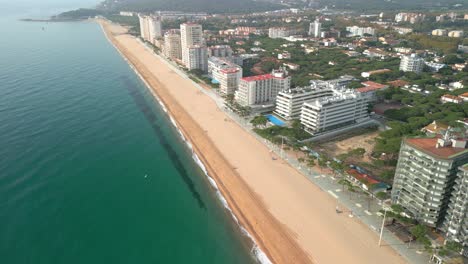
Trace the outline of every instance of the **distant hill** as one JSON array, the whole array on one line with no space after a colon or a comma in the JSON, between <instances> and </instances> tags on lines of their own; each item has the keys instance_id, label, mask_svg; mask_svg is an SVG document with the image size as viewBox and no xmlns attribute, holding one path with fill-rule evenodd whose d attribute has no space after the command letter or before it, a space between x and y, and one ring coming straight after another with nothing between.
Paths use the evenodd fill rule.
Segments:
<instances>
[{"instance_id":1,"label":"distant hill","mask_svg":"<svg viewBox=\"0 0 468 264\"><path fill-rule=\"evenodd\" d=\"M226 13L249 12L273 10L284 8L283 6L276 4L251 0L104 0L98 7L99 9L109 11L124 10L128 11L149 12L158 10L171 11L199 12L218 13Z\"/></svg>"},{"instance_id":2,"label":"distant hill","mask_svg":"<svg viewBox=\"0 0 468 264\"><path fill-rule=\"evenodd\" d=\"M401 9L431 9L450 8L454 8L454 5L458 4L462 4L462 8L468 8L468 4L466 0L321 0L320 2L324 5L336 5L337 8L356 9L360 10L373 9L394 9L392 10Z\"/></svg>"}]
</instances>

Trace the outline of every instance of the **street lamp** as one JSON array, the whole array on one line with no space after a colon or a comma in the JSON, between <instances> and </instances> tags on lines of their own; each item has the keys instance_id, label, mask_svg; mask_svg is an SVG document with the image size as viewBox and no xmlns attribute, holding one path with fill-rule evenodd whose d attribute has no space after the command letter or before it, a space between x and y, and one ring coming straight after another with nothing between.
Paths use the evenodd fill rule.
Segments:
<instances>
[{"instance_id":1,"label":"street lamp","mask_svg":"<svg viewBox=\"0 0 468 264\"><path fill-rule=\"evenodd\" d=\"M386 215L388 210L387 209L383 209L385 210L383 219L381 227L379 240L378 244L380 248L381 245L381 242L382 240L384 227L385 223Z\"/></svg>"}]
</instances>

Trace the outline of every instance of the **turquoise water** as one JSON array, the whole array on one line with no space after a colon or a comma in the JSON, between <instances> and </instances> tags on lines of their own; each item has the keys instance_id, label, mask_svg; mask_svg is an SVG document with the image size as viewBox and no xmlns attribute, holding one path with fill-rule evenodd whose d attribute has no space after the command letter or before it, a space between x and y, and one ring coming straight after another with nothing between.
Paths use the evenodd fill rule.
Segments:
<instances>
[{"instance_id":1,"label":"turquoise water","mask_svg":"<svg viewBox=\"0 0 468 264\"><path fill-rule=\"evenodd\" d=\"M265 116L267 117L267 119L273 124L277 126L284 126L285 124L286 123L282 121L277 117L273 115L269 114Z\"/></svg>"},{"instance_id":2,"label":"turquoise water","mask_svg":"<svg viewBox=\"0 0 468 264\"><path fill-rule=\"evenodd\" d=\"M144 86L127 64L106 40L97 24L91 23L25 23L3 15L1 19L0 49L0 263L48 263L252 263L250 247L218 200L198 167L194 163L190 153Z\"/></svg>"}]
</instances>

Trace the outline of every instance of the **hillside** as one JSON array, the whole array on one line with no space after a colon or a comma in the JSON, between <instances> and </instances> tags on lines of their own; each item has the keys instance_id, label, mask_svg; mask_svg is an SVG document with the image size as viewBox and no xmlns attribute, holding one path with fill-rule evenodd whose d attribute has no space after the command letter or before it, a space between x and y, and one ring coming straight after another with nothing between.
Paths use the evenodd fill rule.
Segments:
<instances>
[{"instance_id":1,"label":"hillside","mask_svg":"<svg viewBox=\"0 0 468 264\"><path fill-rule=\"evenodd\" d=\"M173 11L197 12L220 13L252 12L280 9L284 7L280 5L270 3L254 1L255 0L189 0L191 1L183 0L105 0L100 4L98 8L103 10L110 11L121 10L145 12L160 10Z\"/></svg>"},{"instance_id":2,"label":"hillside","mask_svg":"<svg viewBox=\"0 0 468 264\"><path fill-rule=\"evenodd\" d=\"M412 1L404 0L322 0L319 2L323 5L333 6L334 4L338 8L360 10L379 9L388 10L411 9L436 9L441 10L445 8L453 9L456 4L462 4L457 9L466 9L468 6L466 0L410 0Z\"/></svg>"}]
</instances>

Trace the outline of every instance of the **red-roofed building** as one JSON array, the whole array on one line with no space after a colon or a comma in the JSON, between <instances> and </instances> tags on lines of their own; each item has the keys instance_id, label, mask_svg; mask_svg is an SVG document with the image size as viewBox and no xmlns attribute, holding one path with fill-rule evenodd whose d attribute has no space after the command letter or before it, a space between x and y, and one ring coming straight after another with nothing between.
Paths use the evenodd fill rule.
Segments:
<instances>
[{"instance_id":1,"label":"red-roofed building","mask_svg":"<svg viewBox=\"0 0 468 264\"><path fill-rule=\"evenodd\" d=\"M281 91L286 90L290 88L290 83L291 79L286 70L282 69L278 70L273 70L271 74L266 74L254 76L246 77L242 78L240 81L238 90L235 93L235 99L240 105L245 106L253 107L256 105L273 105L276 99L276 95Z\"/></svg>"},{"instance_id":2,"label":"red-roofed building","mask_svg":"<svg viewBox=\"0 0 468 264\"><path fill-rule=\"evenodd\" d=\"M221 94L225 95L234 94L238 87L240 80L242 76L242 67L239 66L224 58L210 57L208 60L208 74L212 79L214 83L218 82Z\"/></svg>"},{"instance_id":3,"label":"red-roofed building","mask_svg":"<svg viewBox=\"0 0 468 264\"><path fill-rule=\"evenodd\" d=\"M376 93L379 90L383 90L389 87L387 86L389 85L385 85L378 83L370 81L366 81L368 82L363 82L364 87L358 88L355 90L363 96L367 98L368 102L374 102L378 100Z\"/></svg>"},{"instance_id":4,"label":"red-roofed building","mask_svg":"<svg viewBox=\"0 0 468 264\"><path fill-rule=\"evenodd\" d=\"M402 87L409 84L409 82L402 80L396 80L388 82L389 85L393 87Z\"/></svg>"},{"instance_id":5,"label":"red-roofed building","mask_svg":"<svg viewBox=\"0 0 468 264\"><path fill-rule=\"evenodd\" d=\"M463 103L464 99L457 96L452 95L448 94L444 94L440 99L442 103L452 103L459 104Z\"/></svg>"}]
</instances>

